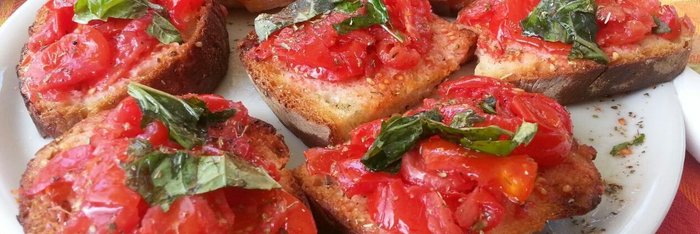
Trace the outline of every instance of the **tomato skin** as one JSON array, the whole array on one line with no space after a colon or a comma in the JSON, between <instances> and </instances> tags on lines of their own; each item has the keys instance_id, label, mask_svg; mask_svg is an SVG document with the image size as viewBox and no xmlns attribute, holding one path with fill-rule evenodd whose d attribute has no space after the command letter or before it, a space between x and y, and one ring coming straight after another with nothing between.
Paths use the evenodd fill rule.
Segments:
<instances>
[{"instance_id":1,"label":"tomato skin","mask_svg":"<svg viewBox=\"0 0 700 234\"><path fill-rule=\"evenodd\" d=\"M71 20L74 13L72 3L66 4L56 0L54 1L49 1L43 6L49 10L47 10L45 23L42 28L38 29L36 33L30 38L27 44L28 50L36 52L40 50L43 47L51 44L59 40L63 36L73 31L77 24Z\"/></svg>"},{"instance_id":2,"label":"tomato skin","mask_svg":"<svg viewBox=\"0 0 700 234\"><path fill-rule=\"evenodd\" d=\"M86 80L98 79L110 65L112 51L107 40L99 31L86 27L83 31L69 34L64 36L56 42L48 46L34 57L30 63L27 73L32 79L33 87L38 91L42 91L52 89L68 89Z\"/></svg>"},{"instance_id":3,"label":"tomato skin","mask_svg":"<svg viewBox=\"0 0 700 234\"><path fill-rule=\"evenodd\" d=\"M200 9L204 5L204 0L157 0L156 3L161 5L168 10L169 18L173 20L173 25L180 31L187 31L192 25L197 20L196 16Z\"/></svg>"},{"instance_id":4,"label":"tomato skin","mask_svg":"<svg viewBox=\"0 0 700 234\"><path fill-rule=\"evenodd\" d=\"M679 18L677 13L674 7L666 5L667 6L662 6L660 10L659 9L659 14L658 19L667 24L671 30L671 32L662 34L660 36L668 40L674 40L681 36L682 30L682 26Z\"/></svg>"},{"instance_id":5,"label":"tomato skin","mask_svg":"<svg viewBox=\"0 0 700 234\"><path fill-rule=\"evenodd\" d=\"M427 225L423 219L425 210L424 206L418 197L411 198L405 188L404 184L401 180L395 179L380 185L376 191L368 196L367 205L368 211L375 221L383 228L395 233L429 233Z\"/></svg>"},{"instance_id":6,"label":"tomato skin","mask_svg":"<svg viewBox=\"0 0 700 234\"><path fill-rule=\"evenodd\" d=\"M149 208L142 221L142 226L138 232L145 234L154 233L196 233L205 234L207 233L222 234L230 232L229 228L233 224L232 220L227 220L223 223L217 222L218 218L217 215L207 199L197 196L189 196L179 198L172 204L168 212L164 212L159 205Z\"/></svg>"},{"instance_id":7,"label":"tomato skin","mask_svg":"<svg viewBox=\"0 0 700 234\"><path fill-rule=\"evenodd\" d=\"M491 193L484 189L479 188L468 195L464 200L457 208L455 212L455 218L460 227L475 231L488 231L500 223L504 216L505 208L498 199L495 198ZM481 228L477 230L472 229L480 222L483 222L479 225Z\"/></svg>"},{"instance_id":8,"label":"tomato skin","mask_svg":"<svg viewBox=\"0 0 700 234\"><path fill-rule=\"evenodd\" d=\"M249 233L296 233L305 234L316 233L316 229L315 222L310 212L303 204L300 200L283 190L247 190L235 188L225 188L224 191L230 207L237 216L235 224L235 230L245 230Z\"/></svg>"},{"instance_id":9,"label":"tomato skin","mask_svg":"<svg viewBox=\"0 0 700 234\"><path fill-rule=\"evenodd\" d=\"M85 167L84 163L92 156L93 147L89 145L85 145L83 146L79 146L60 153L55 156L48 162L46 167L42 169L29 189L22 191L28 195L34 195L50 187L53 183L57 183L55 178L59 178L61 180L68 180L65 182L73 182L68 178L61 177L59 176L80 170Z\"/></svg>"},{"instance_id":10,"label":"tomato skin","mask_svg":"<svg viewBox=\"0 0 700 234\"><path fill-rule=\"evenodd\" d=\"M159 121L153 121L147 125L143 133L139 134L136 138L144 139L150 142L150 144L157 147L167 143L169 139L169 133L167 128L164 124Z\"/></svg>"}]
</instances>

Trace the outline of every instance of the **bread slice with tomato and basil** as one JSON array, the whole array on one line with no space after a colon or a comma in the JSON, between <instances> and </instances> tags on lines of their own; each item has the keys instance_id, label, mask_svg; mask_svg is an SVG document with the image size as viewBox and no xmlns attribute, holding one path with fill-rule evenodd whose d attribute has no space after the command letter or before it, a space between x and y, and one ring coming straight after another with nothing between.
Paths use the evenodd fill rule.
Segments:
<instances>
[{"instance_id":1,"label":"bread slice with tomato and basil","mask_svg":"<svg viewBox=\"0 0 700 234\"><path fill-rule=\"evenodd\" d=\"M471 31L433 15L428 0L390 1L372 0L367 2L353 1L328 1L298 0L277 14L262 14L256 18L255 29L239 46L241 50L241 58L254 84L272 110L285 125L308 145L324 145L346 141L350 130L361 123L402 111L424 98L445 78L469 58L475 36Z\"/></svg>"},{"instance_id":2,"label":"bread slice with tomato and basil","mask_svg":"<svg viewBox=\"0 0 700 234\"><path fill-rule=\"evenodd\" d=\"M316 221L327 220L330 224L352 233L534 233L542 229L546 221L586 214L599 204L604 187L601 177L592 160L596 157L595 149L577 142L573 137L570 116L564 107L542 94L528 93L503 81L484 77L464 77L441 84L436 95L404 114L377 120L361 125L352 132L350 140L342 144L321 148L313 148L305 151L306 163L294 171L316 214L323 217Z\"/></svg>"},{"instance_id":3,"label":"bread slice with tomato and basil","mask_svg":"<svg viewBox=\"0 0 700 234\"><path fill-rule=\"evenodd\" d=\"M213 92L227 71L229 54L228 37L225 25L225 9L212 0L195 0L173 1L169 0L131 1L50 0L39 10L35 21L29 30L29 39L23 50L17 70L21 92L28 110L40 134L45 137L56 137L86 117L113 107L126 96L126 85L132 81L141 83L176 94Z\"/></svg>"},{"instance_id":4,"label":"bread slice with tomato and basil","mask_svg":"<svg viewBox=\"0 0 700 234\"><path fill-rule=\"evenodd\" d=\"M503 1L487 0L477 0L461 11L457 20L479 34L476 53L479 59L475 74L500 78L512 82L529 91L543 93L565 104L578 102L604 96L637 90L671 80L683 71L689 58L694 27L689 18L678 16L673 6L661 6L658 1L649 0L631 1L585 0L568 1L556 0L507 0Z\"/></svg>"},{"instance_id":5,"label":"bread slice with tomato and basil","mask_svg":"<svg viewBox=\"0 0 700 234\"><path fill-rule=\"evenodd\" d=\"M38 151L23 175L18 195L20 212L18 218L26 233L295 233L317 233L314 221L303 196L290 172L284 168L289 158L289 151L281 136L269 124L248 116L246 108L239 102L230 101L216 95L188 95L176 97L142 85L132 83L128 86L130 97L126 98L114 109L101 112L82 121L66 133Z\"/></svg>"}]
</instances>

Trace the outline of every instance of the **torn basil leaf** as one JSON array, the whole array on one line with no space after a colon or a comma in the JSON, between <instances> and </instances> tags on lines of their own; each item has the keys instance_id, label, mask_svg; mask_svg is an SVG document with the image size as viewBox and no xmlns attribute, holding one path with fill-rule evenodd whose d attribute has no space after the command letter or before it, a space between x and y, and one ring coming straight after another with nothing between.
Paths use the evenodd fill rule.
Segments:
<instances>
[{"instance_id":1,"label":"torn basil leaf","mask_svg":"<svg viewBox=\"0 0 700 234\"><path fill-rule=\"evenodd\" d=\"M630 146L634 146L641 145L645 140L645 134L640 134L635 136L635 137L632 141L626 142L621 143L616 145L611 149L610 154L613 156L620 156L625 155L621 152L628 150Z\"/></svg>"},{"instance_id":2,"label":"torn basil leaf","mask_svg":"<svg viewBox=\"0 0 700 234\"><path fill-rule=\"evenodd\" d=\"M264 41L273 33L287 26L307 21L319 15L329 11L336 7L335 3L340 2L340 0L297 0L284 8L279 13L271 14L263 13L257 16L254 21L254 27L259 41Z\"/></svg>"},{"instance_id":3,"label":"torn basil leaf","mask_svg":"<svg viewBox=\"0 0 700 234\"><path fill-rule=\"evenodd\" d=\"M152 23L147 27L146 32L164 44L167 44L175 42L179 43L183 42L180 33L170 21L159 14L153 14Z\"/></svg>"},{"instance_id":4,"label":"torn basil leaf","mask_svg":"<svg viewBox=\"0 0 700 234\"><path fill-rule=\"evenodd\" d=\"M595 36L598 30L595 15L597 7L594 0L542 0L537 6L526 18L521 21L521 25L523 28L523 35L533 37L539 37L546 41L567 43L572 45L572 49L569 55L569 59L589 59L602 64L607 64L609 60L606 53L600 49L595 40Z\"/></svg>"},{"instance_id":5,"label":"torn basil leaf","mask_svg":"<svg viewBox=\"0 0 700 234\"><path fill-rule=\"evenodd\" d=\"M335 6L334 10L342 12L348 14L355 12L360 8L362 7L362 1L358 0L347 0L345 1L340 2Z\"/></svg>"},{"instance_id":6,"label":"torn basil leaf","mask_svg":"<svg viewBox=\"0 0 700 234\"><path fill-rule=\"evenodd\" d=\"M108 18L133 19L139 18L143 16L147 13L148 6L144 1L146 0L77 0L74 5L74 12L73 21L82 24L86 24L92 20L96 20L107 21Z\"/></svg>"},{"instance_id":7,"label":"torn basil leaf","mask_svg":"<svg viewBox=\"0 0 700 234\"><path fill-rule=\"evenodd\" d=\"M462 128L471 127L476 123L482 122L485 120L484 117L480 116L474 111L470 109L464 112L461 112L454 115L452 121L450 125L450 127L455 128Z\"/></svg>"},{"instance_id":8,"label":"torn basil leaf","mask_svg":"<svg viewBox=\"0 0 700 234\"><path fill-rule=\"evenodd\" d=\"M527 122L523 122L518 128L513 136L511 140L495 140L497 141L481 140L473 141L467 138L460 139L459 143L463 146L467 148L481 152L492 154L499 156L505 156L510 154L517 146L522 145L527 145L534 137L537 131L537 124Z\"/></svg>"},{"instance_id":9,"label":"torn basil leaf","mask_svg":"<svg viewBox=\"0 0 700 234\"><path fill-rule=\"evenodd\" d=\"M380 0L368 0L364 7L366 7L364 15L354 16L332 26L340 35L346 34L352 31L370 27L375 25L379 25L399 41L402 42L404 41L403 35L391 29L389 25L389 20L386 5Z\"/></svg>"},{"instance_id":10,"label":"torn basil leaf","mask_svg":"<svg viewBox=\"0 0 700 234\"><path fill-rule=\"evenodd\" d=\"M494 96L488 95L490 96L485 97L480 104L480 106L485 113L491 114L495 114L497 113L496 110L497 101Z\"/></svg>"},{"instance_id":11,"label":"torn basil leaf","mask_svg":"<svg viewBox=\"0 0 700 234\"><path fill-rule=\"evenodd\" d=\"M128 85L128 94L138 102L139 106L143 113L143 125L149 123L155 119L160 120L168 129L169 137L186 149L190 149L205 142L207 127L210 124L224 121L235 114L235 109L214 113L210 112L203 101L195 98L190 98L184 100L164 92L133 82Z\"/></svg>"},{"instance_id":12,"label":"torn basil leaf","mask_svg":"<svg viewBox=\"0 0 700 234\"><path fill-rule=\"evenodd\" d=\"M528 143L534 136L537 130L536 124L524 122L518 129L515 134L498 126L454 128L441 122L442 117L436 109L411 116L394 116L383 122L379 134L371 146L360 161L371 171L385 171L394 173L399 170L402 157L407 152L421 140L434 135L439 135L444 139L459 143L465 147L487 153L498 155L508 155L519 145ZM511 140L498 140L502 135L510 136Z\"/></svg>"},{"instance_id":13,"label":"torn basil leaf","mask_svg":"<svg viewBox=\"0 0 700 234\"><path fill-rule=\"evenodd\" d=\"M227 187L237 187L247 189L256 189L269 190L281 187L266 171L234 156L221 155L217 156L193 156L183 151L168 153L153 150L145 154L129 154L135 159L131 162L124 165L127 176L127 186L137 192L152 206L160 205L164 212L168 210L170 205L178 198L183 196L200 194Z\"/></svg>"},{"instance_id":14,"label":"torn basil leaf","mask_svg":"<svg viewBox=\"0 0 700 234\"><path fill-rule=\"evenodd\" d=\"M652 32L655 34L663 34L671 32L671 29L669 25L655 16L653 16L653 19L655 23L655 25L652 29Z\"/></svg>"}]
</instances>

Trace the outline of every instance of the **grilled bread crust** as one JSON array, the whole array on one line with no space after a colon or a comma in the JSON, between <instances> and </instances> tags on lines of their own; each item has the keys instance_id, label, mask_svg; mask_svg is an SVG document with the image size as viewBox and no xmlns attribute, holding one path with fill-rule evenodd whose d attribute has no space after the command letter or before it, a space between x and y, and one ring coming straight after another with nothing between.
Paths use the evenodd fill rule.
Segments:
<instances>
[{"instance_id":1,"label":"grilled bread crust","mask_svg":"<svg viewBox=\"0 0 700 234\"><path fill-rule=\"evenodd\" d=\"M680 38L670 41L654 35L649 36L640 42L632 45L609 47L603 49L609 54L610 64L601 64L588 60L568 60L566 55L555 55L544 52L529 50L513 44L508 45L505 54L497 57L486 52L484 48L477 48L476 53L479 60L474 74L502 78L530 92L542 93L555 99L562 104L570 104L606 96L638 90L672 80L683 71L688 62L692 45L693 33L690 29L683 27ZM480 32L479 40L492 40ZM490 45L480 41L479 45ZM479 28L473 30L479 33Z\"/></svg>"},{"instance_id":2,"label":"grilled bread crust","mask_svg":"<svg viewBox=\"0 0 700 234\"><path fill-rule=\"evenodd\" d=\"M589 146L577 144L562 163L554 167L540 170L538 175L533 193L526 202L523 209L512 204L507 205L505 215L500 224L488 233L531 233L539 231L543 228L546 221L584 214L593 209L600 203L604 187L600 174L592 162L596 154L595 149ZM307 169L305 164L294 170L294 175L299 182L310 203L315 215L319 216L316 220L332 230L341 230L345 233L389 233L375 224L367 209L367 202L365 197L357 195L350 198L346 197L341 188L331 176L317 175L312 175Z\"/></svg>"},{"instance_id":3,"label":"grilled bread crust","mask_svg":"<svg viewBox=\"0 0 700 234\"><path fill-rule=\"evenodd\" d=\"M371 78L354 80L340 83L304 78L303 75L288 68L274 58L258 60L247 53L258 45L257 38L253 32L238 45L241 50L240 55L250 77L265 101L281 121L288 128L306 144L310 146L320 146L344 142L347 138L350 130L362 123L375 119L402 112L431 93L437 85L470 57L476 37L474 33L458 25L437 17L431 24L431 28L434 33L431 49L420 63L411 69L399 71L392 75L381 73Z\"/></svg>"},{"instance_id":4,"label":"grilled bread crust","mask_svg":"<svg viewBox=\"0 0 700 234\"><path fill-rule=\"evenodd\" d=\"M252 141L250 145L255 145L256 154L268 161L275 163L281 172L281 178L279 182L285 190L299 198L303 202L307 202L291 172L284 168L289 158L289 151L281 135L277 133L274 127L263 121L253 118L244 134L248 135ZM31 197L22 196L21 191L18 200L20 213L18 219L24 229L25 233L62 233L63 224L69 217L70 203L66 201L55 203L47 194L42 194ZM107 114L106 110L80 122L64 134L39 150L33 159L29 162L21 180L20 191L32 186L35 178L53 157L59 153L77 146L87 144L95 129L103 123Z\"/></svg>"},{"instance_id":5,"label":"grilled bread crust","mask_svg":"<svg viewBox=\"0 0 700 234\"><path fill-rule=\"evenodd\" d=\"M229 49L228 35L226 29L225 13L219 4L211 0L207 0L201 10L201 17L198 21L195 29L185 43L178 45L162 45L163 49L147 58L142 59L138 65L124 78L102 91L94 92L89 91L84 99L59 102L48 101L38 98L29 99L34 95L30 91L25 73L28 67L19 65L16 70L20 84L20 91L23 97L27 108L40 134L45 137L57 137L77 123L88 116L113 107L127 95L126 88L128 82L134 81L174 94L199 93L212 93L226 73L228 67ZM29 36L33 35L46 21L47 10L43 8L38 12L36 20L29 30ZM20 62L31 56L25 44Z\"/></svg>"}]
</instances>

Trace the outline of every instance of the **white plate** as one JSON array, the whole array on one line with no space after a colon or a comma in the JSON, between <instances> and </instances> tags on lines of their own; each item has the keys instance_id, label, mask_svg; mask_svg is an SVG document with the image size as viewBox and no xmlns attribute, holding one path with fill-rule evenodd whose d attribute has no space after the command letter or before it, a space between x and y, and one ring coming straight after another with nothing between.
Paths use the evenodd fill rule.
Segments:
<instances>
[{"instance_id":1,"label":"white plate","mask_svg":"<svg viewBox=\"0 0 700 234\"><path fill-rule=\"evenodd\" d=\"M675 89L669 83L657 87L606 100L592 102L569 107L573 117L576 137L582 142L594 146L600 153L595 161L606 182L622 185L623 189L612 195L606 195L598 208L585 216L552 222L546 230L556 233L566 233L604 230L610 233L652 233L658 228L670 206L678 186L682 169L685 148L683 119ZM27 29L33 21L35 13L44 1L40 0L29 0L14 13L0 29L0 82L0 226L4 233L21 233L21 227L15 218L18 213L13 191L18 187L19 180L27 162L39 148L49 142L38 135L19 95L15 69L23 45L27 38ZM292 152L292 166L299 165L305 146L282 125L261 99L244 72L236 51L232 49L229 73L217 92L228 98L241 101L248 107L251 115L273 124L283 135ZM251 30L253 15L238 11L234 11L229 14L228 25L232 47ZM624 158L614 158L608 153L613 145L631 139L638 131L647 135L646 143L634 150L635 154ZM622 127L618 122L618 118L624 118L628 125ZM688 70L681 76L699 76ZM641 120L644 127L636 126ZM615 110L610 106L619 106ZM621 130L615 131L616 126Z\"/></svg>"}]
</instances>

